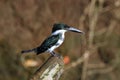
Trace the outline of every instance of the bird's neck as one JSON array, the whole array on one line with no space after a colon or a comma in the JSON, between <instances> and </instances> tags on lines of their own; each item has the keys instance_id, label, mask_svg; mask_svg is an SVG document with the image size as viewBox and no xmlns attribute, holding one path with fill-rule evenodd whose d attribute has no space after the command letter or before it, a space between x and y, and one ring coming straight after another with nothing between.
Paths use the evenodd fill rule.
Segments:
<instances>
[{"instance_id":1,"label":"bird's neck","mask_svg":"<svg viewBox=\"0 0 120 80\"><path fill-rule=\"evenodd\" d=\"M60 34L64 35L66 31L67 30L58 30L54 32L53 31L52 35L56 35Z\"/></svg>"},{"instance_id":2,"label":"bird's neck","mask_svg":"<svg viewBox=\"0 0 120 80\"><path fill-rule=\"evenodd\" d=\"M63 41L64 39L64 37L66 30L58 30L54 32L53 31L52 35L59 35L59 36Z\"/></svg>"}]
</instances>

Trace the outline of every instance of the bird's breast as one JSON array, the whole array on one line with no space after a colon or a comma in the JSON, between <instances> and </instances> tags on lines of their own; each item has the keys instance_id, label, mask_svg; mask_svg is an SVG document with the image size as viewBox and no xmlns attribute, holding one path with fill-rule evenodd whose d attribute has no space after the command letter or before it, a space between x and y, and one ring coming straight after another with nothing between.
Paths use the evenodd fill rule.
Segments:
<instances>
[{"instance_id":1,"label":"bird's breast","mask_svg":"<svg viewBox=\"0 0 120 80\"><path fill-rule=\"evenodd\" d=\"M59 39L56 44L49 49L48 52L51 52L58 47L63 43L64 39Z\"/></svg>"},{"instance_id":2,"label":"bird's breast","mask_svg":"<svg viewBox=\"0 0 120 80\"><path fill-rule=\"evenodd\" d=\"M58 41L57 40L56 46L58 46L58 47L63 43L64 39L64 35L63 33Z\"/></svg>"},{"instance_id":3,"label":"bird's breast","mask_svg":"<svg viewBox=\"0 0 120 80\"><path fill-rule=\"evenodd\" d=\"M60 46L63 42L65 40L58 40L58 43L57 41L56 46Z\"/></svg>"},{"instance_id":4,"label":"bird's breast","mask_svg":"<svg viewBox=\"0 0 120 80\"><path fill-rule=\"evenodd\" d=\"M59 34L59 39L56 43L56 44L52 46L52 47L48 49L48 52L51 52L62 44L64 40L64 33L60 33L62 34Z\"/></svg>"}]
</instances>

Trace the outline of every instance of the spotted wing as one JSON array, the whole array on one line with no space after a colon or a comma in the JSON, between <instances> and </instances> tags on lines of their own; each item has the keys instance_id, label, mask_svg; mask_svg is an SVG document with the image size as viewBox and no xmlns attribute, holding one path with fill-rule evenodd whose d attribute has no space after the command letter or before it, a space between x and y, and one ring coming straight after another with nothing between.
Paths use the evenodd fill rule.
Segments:
<instances>
[{"instance_id":1,"label":"spotted wing","mask_svg":"<svg viewBox=\"0 0 120 80\"><path fill-rule=\"evenodd\" d=\"M59 39L59 35L53 35L49 37L40 45L42 46L37 47L37 54L44 52L50 48L54 45L56 44Z\"/></svg>"}]
</instances>

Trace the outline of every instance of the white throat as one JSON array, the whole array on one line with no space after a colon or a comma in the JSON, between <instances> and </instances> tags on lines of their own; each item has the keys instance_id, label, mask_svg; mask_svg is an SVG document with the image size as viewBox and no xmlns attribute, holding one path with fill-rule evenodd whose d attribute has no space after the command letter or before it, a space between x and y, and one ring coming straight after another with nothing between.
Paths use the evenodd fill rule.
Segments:
<instances>
[{"instance_id":1,"label":"white throat","mask_svg":"<svg viewBox=\"0 0 120 80\"><path fill-rule=\"evenodd\" d=\"M52 33L52 35L55 35L60 34L65 35L63 34L67 31L65 30L58 30Z\"/></svg>"},{"instance_id":2,"label":"white throat","mask_svg":"<svg viewBox=\"0 0 120 80\"><path fill-rule=\"evenodd\" d=\"M51 52L62 44L64 40L64 33L67 31L65 30L58 30L52 33L52 35L62 34L61 35L61 39L58 40L56 44L58 45L55 45L48 50L48 52Z\"/></svg>"}]
</instances>

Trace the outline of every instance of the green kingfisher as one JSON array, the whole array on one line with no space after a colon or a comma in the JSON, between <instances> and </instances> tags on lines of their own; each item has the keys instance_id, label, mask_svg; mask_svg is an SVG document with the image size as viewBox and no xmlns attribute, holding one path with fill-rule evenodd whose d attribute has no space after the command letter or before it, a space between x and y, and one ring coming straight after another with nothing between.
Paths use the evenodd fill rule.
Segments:
<instances>
[{"instance_id":1,"label":"green kingfisher","mask_svg":"<svg viewBox=\"0 0 120 80\"><path fill-rule=\"evenodd\" d=\"M40 54L44 52L49 52L51 55L56 56L58 56L58 54L56 55L55 51L54 53L54 49L55 49L61 45L63 43L65 36L64 37L65 32L70 31L80 33L84 33L84 32L75 28L74 28L62 23L56 23L58 24L54 24L53 26L51 35L46 39L45 39L41 45L35 48L28 50L24 50L20 53L25 53L34 51L36 54Z\"/></svg>"}]
</instances>

